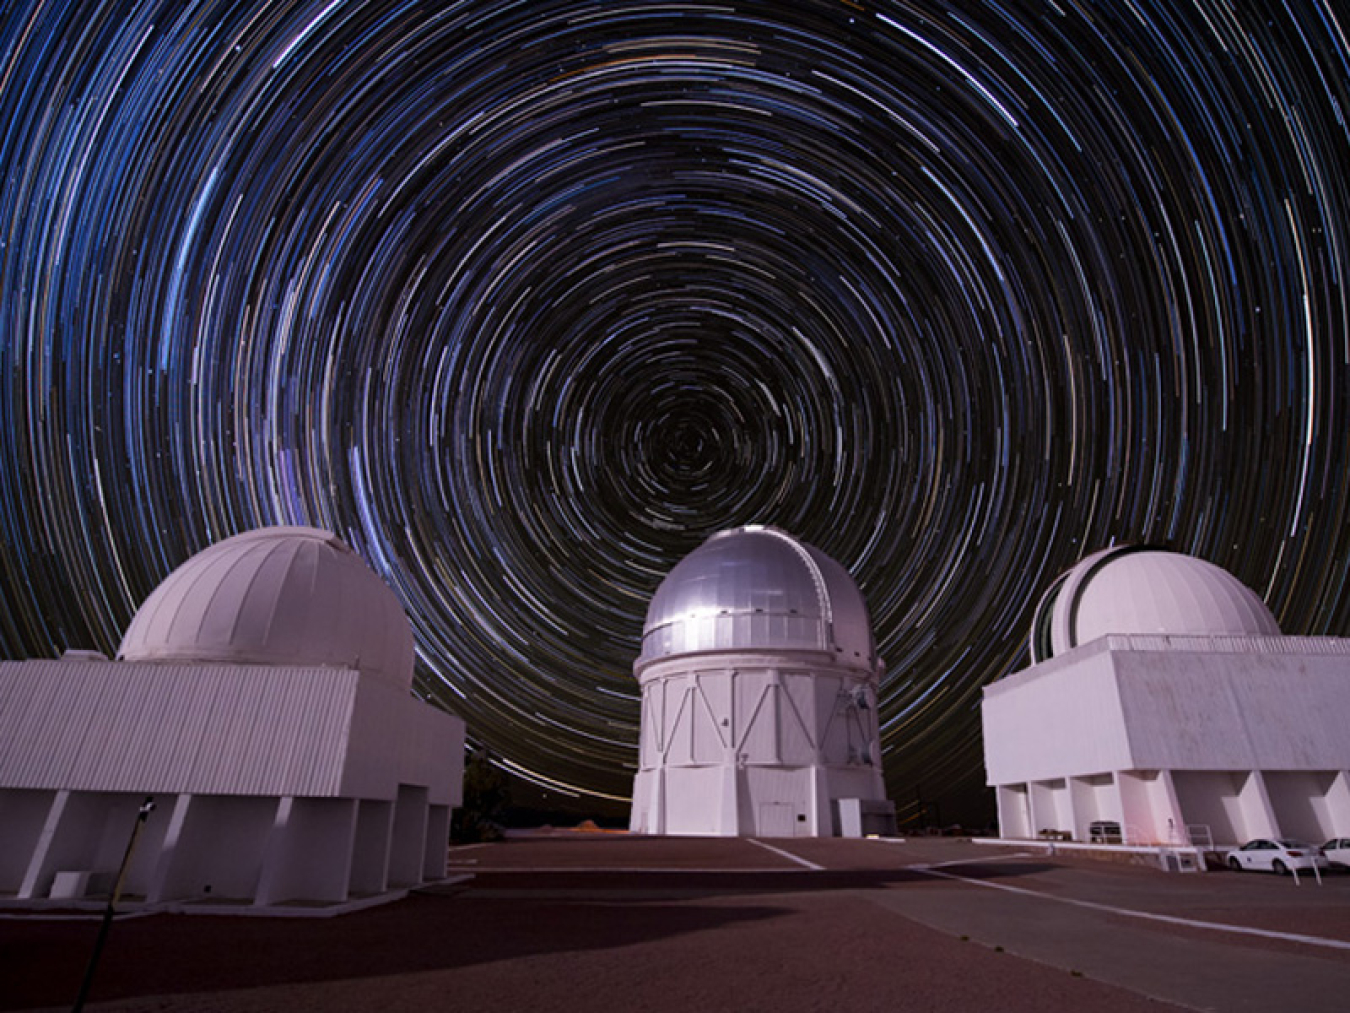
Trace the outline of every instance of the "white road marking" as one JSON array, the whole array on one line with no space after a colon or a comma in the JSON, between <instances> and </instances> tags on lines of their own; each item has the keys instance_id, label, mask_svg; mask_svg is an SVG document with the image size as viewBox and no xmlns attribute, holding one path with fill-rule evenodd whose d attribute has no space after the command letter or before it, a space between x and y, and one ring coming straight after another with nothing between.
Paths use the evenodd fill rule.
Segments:
<instances>
[{"instance_id":1,"label":"white road marking","mask_svg":"<svg viewBox=\"0 0 1350 1013\"><path fill-rule=\"evenodd\" d=\"M749 839L750 843L754 844L799 864L813 871L824 871L824 867L795 855L787 851L766 843L757 839Z\"/></svg>"},{"instance_id":2,"label":"white road marking","mask_svg":"<svg viewBox=\"0 0 1350 1013\"><path fill-rule=\"evenodd\" d=\"M1067 904L1087 909L1188 927L1247 935L1350 951L1350 941L1198 920L1166 915L1048 894L1038 891L966 877L941 871L937 866L915 865L907 867L912 871L969 884ZM946 866L960 863L941 863Z\"/></svg>"}]
</instances>

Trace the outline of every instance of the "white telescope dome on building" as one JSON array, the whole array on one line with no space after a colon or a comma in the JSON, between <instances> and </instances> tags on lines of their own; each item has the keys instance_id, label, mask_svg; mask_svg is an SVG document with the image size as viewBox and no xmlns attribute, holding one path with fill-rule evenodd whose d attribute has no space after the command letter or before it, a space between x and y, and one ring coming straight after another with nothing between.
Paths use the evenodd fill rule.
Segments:
<instances>
[{"instance_id":1,"label":"white telescope dome on building","mask_svg":"<svg viewBox=\"0 0 1350 1013\"><path fill-rule=\"evenodd\" d=\"M1041 661L1108 634L1154 634L1279 636L1279 625L1263 600L1225 570L1206 561L1183 554L1142 546L1118 546L1089 555L1053 583L1039 604L1034 621L1031 648L1034 661Z\"/></svg>"},{"instance_id":2,"label":"white telescope dome on building","mask_svg":"<svg viewBox=\"0 0 1350 1013\"><path fill-rule=\"evenodd\" d=\"M1147 547L1119 546L1088 556L1052 584L1036 608L1030 639L1032 666L986 686L982 709L987 780L996 790L1001 833L1005 838L1066 837L1090 843L1093 837L1157 847L1205 849L1258 837L1300 837L1315 843L1350 831L1350 642L1336 638L1282 636L1276 619L1261 597L1219 566L1181 554Z\"/></svg>"},{"instance_id":3,"label":"white telescope dome on building","mask_svg":"<svg viewBox=\"0 0 1350 1013\"><path fill-rule=\"evenodd\" d=\"M304 527L270 527L242 533L202 550L169 575L143 603L126 631L117 657L124 661L283 665L350 668L407 690L411 687L414 669L414 641L402 606L387 585L344 543L330 532Z\"/></svg>"},{"instance_id":4,"label":"white telescope dome on building","mask_svg":"<svg viewBox=\"0 0 1350 1013\"><path fill-rule=\"evenodd\" d=\"M450 813L462 795L464 722L412 696L414 657L410 624L395 595L358 555L331 533L304 527L271 527L241 534L209 547L183 563L146 599L126 631L116 661L78 651L61 660L0 663L0 852L0 892L27 902L91 898L106 890L143 799L154 798L125 887L149 904L247 903L278 911L291 902L340 906L367 902L444 875Z\"/></svg>"},{"instance_id":5,"label":"white telescope dome on building","mask_svg":"<svg viewBox=\"0 0 1350 1013\"><path fill-rule=\"evenodd\" d=\"M876 709L879 666L865 602L856 584L844 568L817 549L776 528L755 525L716 533L673 568L654 595L644 625L642 649L633 669L642 687L642 726L631 825L634 831L660 834L793 836L856 832L879 819L888 830L894 819L882 782Z\"/></svg>"}]
</instances>

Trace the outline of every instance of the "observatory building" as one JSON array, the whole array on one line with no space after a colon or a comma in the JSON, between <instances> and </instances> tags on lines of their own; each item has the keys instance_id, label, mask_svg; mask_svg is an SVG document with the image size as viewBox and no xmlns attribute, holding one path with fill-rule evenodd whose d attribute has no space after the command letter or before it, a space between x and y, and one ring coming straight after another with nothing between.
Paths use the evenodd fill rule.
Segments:
<instances>
[{"instance_id":1,"label":"observatory building","mask_svg":"<svg viewBox=\"0 0 1350 1013\"><path fill-rule=\"evenodd\" d=\"M114 662L91 652L68 653L62 660L0 663L0 897L76 899L107 892L147 795L155 803L132 856L123 889L151 904L175 902L277 905L292 901L349 904L444 876L451 806L459 804L463 770L464 722L412 697L414 654L410 626L396 596L352 550L327 531L275 526L229 538L188 559L151 594L132 620Z\"/></svg>"},{"instance_id":2,"label":"observatory building","mask_svg":"<svg viewBox=\"0 0 1350 1013\"><path fill-rule=\"evenodd\" d=\"M656 591L646 617L640 655L633 668L642 690L639 770L634 782L631 830L651 834L730 836L823 836L893 830L894 807L885 799L875 701L880 665L863 596L845 569L816 549L773 527L748 526L717 533L674 567Z\"/></svg>"},{"instance_id":3,"label":"observatory building","mask_svg":"<svg viewBox=\"0 0 1350 1013\"><path fill-rule=\"evenodd\" d=\"M1031 838L1055 831L1083 842L1102 837L1130 844L1209 848L1261 837L1288 836L1316 842L1350 832L1350 640L1283 636L1263 600L1227 572L1197 558L1145 547L1115 547L1087 557L1051 585L1036 610L1031 638L1032 666L985 687L982 709L987 780L995 788L1002 837Z\"/></svg>"}]
</instances>

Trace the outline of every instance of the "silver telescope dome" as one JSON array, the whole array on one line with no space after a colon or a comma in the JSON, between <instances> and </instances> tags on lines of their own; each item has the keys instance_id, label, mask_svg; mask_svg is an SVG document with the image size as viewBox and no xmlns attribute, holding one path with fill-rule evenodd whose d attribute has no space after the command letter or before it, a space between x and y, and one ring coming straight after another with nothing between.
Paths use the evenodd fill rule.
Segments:
<instances>
[{"instance_id":1,"label":"silver telescope dome","mask_svg":"<svg viewBox=\"0 0 1350 1013\"><path fill-rule=\"evenodd\" d=\"M754 525L717 532L676 565L657 589L647 613L638 668L671 656L707 651L780 650L828 651L838 660L870 670L876 666L875 648L866 604L854 580L844 568L819 550L776 528Z\"/></svg>"}]
</instances>

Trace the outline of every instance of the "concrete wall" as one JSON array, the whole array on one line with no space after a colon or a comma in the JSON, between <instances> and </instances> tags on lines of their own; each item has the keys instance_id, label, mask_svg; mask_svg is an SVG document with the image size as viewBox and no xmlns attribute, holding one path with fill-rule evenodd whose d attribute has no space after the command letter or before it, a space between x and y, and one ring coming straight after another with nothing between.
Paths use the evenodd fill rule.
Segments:
<instances>
[{"instance_id":1,"label":"concrete wall","mask_svg":"<svg viewBox=\"0 0 1350 1013\"><path fill-rule=\"evenodd\" d=\"M380 894L388 888L388 873L393 824L393 803L381 800L359 800L352 849L352 859L348 886L350 896L365 896Z\"/></svg>"},{"instance_id":2,"label":"concrete wall","mask_svg":"<svg viewBox=\"0 0 1350 1013\"><path fill-rule=\"evenodd\" d=\"M1119 819L1129 837L1140 841L1173 842L1206 827L1217 846L1261 836L1298 836L1317 844L1350 824L1350 641L1304 638L1108 636L986 687L982 711L988 781L997 788L1000 819L1005 834L1033 836L1041 829L1071 829L1081 840L1091 819Z\"/></svg>"},{"instance_id":3,"label":"concrete wall","mask_svg":"<svg viewBox=\"0 0 1350 1013\"><path fill-rule=\"evenodd\" d=\"M868 672L831 663L828 655L812 652L764 654L712 654L649 665L642 673L643 699L639 753L640 769L635 778L631 828L640 832L697 835L828 835L835 831L830 801L842 797L883 799L874 687Z\"/></svg>"},{"instance_id":4,"label":"concrete wall","mask_svg":"<svg viewBox=\"0 0 1350 1013\"><path fill-rule=\"evenodd\" d=\"M284 798L279 804L263 858L263 867L253 899L257 904L274 904L294 900L340 902L348 897L358 803L354 798Z\"/></svg>"},{"instance_id":5,"label":"concrete wall","mask_svg":"<svg viewBox=\"0 0 1350 1013\"><path fill-rule=\"evenodd\" d=\"M57 873L90 873L86 889L105 892L110 889L122 862L144 796L135 794L72 792L60 791L49 794L50 803L42 817L42 829L20 859L26 868L15 895L22 898L48 897ZM144 896L150 891L156 860L166 833L165 823L145 824L124 884L125 894Z\"/></svg>"},{"instance_id":6,"label":"concrete wall","mask_svg":"<svg viewBox=\"0 0 1350 1013\"><path fill-rule=\"evenodd\" d=\"M724 768L716 766L671 768L665 771L664 812L665 833L680 835L733 835L738 832L738 828L730 826L724 821L722 801L723 795Z\"/></svg>"},{"instance_id":7,"label":"concrete wall","mask_svg":"<svg viewBox=\"0 0 1350 1013\"><path fill-rule=\"evenodd\" d=\"M394 799L401 783L426 786L431 804L457 807L462 801L465 725L463 720L415 698L399 688L374 679L362 678L357 687L338 793L348 797Z\"/></svg>"},{"instance_id":8,"label":"concrete wall","mask_svg":"<svg viewBox=\"0 0 1350 1013\"><path fill-rule=\"evenodd\" d=\"M1141 768L1212 770L1350 770L1350 656L1264 653L1123 650L1112 652L1121 694L1121 705L1129 731L1133 767Z\"/></svg>"},{"instance_id":9,"label":"concrete wall","mask_svg":"<svg viewBox=\"0 0 1350 1013\"><path fill-rule=\"evenodd\" d=\"M280 799L254 796L180 796L171 812L164 852L149 899L153 901L209 898L251 901L256 895Z\"/></svg>"},{"instance_id":10,"label":"concrete wall","mask_svg":"<svg viewBox=\"0 0 1350 1013\"><path fill-rule=\"evenodd\" d=\"M1093 774L1132 767L1130 745L1119 700L1111 655L1096 645L1088 645L986 687L982 709L986 768L989 784L1027 783L1065 776Z\"/></svg>"}]
</instances>

